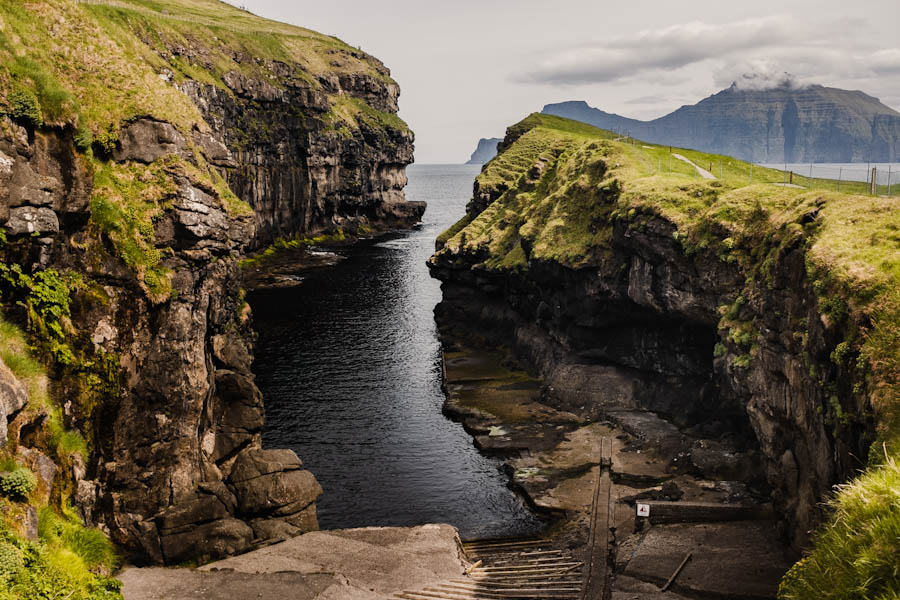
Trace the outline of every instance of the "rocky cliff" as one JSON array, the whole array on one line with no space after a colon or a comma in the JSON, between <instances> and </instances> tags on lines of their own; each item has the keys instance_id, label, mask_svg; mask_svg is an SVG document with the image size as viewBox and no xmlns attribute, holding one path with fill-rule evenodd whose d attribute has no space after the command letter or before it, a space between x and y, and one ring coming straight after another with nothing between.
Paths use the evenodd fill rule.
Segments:
<instances>
[{"instance_id":1,"label":"rocky cliff","mask_svg":"<svg viewBox=\"0 0 900 600\"><path fill-rule=\"evenodd\" d=\"M4 261L1 290L6 319L28 328L36 351L50 368L50 404L10 402L0 420L10 421L8 453L31 446L52 457L66 472L53 486L57 504L74 501L87 521L101 527L136 560L172 563L227 555L317 527L314 501L322 489L291 451L259 449L265 409L251 372L253 333L238 260L248 252L276 240L338 230L350 234L416 224L425 205L404 202L405 166L412 161L413 135L396 114L399 88L380 61L333 38L300 28L267 21L223 3L168 1L149 9L144 3L55 0L3 8L0 79L0 248ZM65 435L86 437L87 446L75 454L47 429L51 423Z\"/></svg>"},{"instance_id":2,"label":"rocky cliff","mask_svg":"<svg viewBox=\"0 0 900 600\"><path fill-rule=\"evenodd\" d=\"M590 107L584 102L566 102L544 106L544 113L573 119L650 142L723 154L758 163L833 162L891 162L900 159L900 113L883 104L877 99L860 92L814 85L799 87L787 85L764 90L748 90L734 85L692 105L683 107L665 116L649 121L631 119Z\"/></svg>"},{"instance_id":3,"label":"rocky cliff","mask_svg":"<svg viewBox=\"0 0 900 600\"><path fill-rule=\"evenodd\" d=\"M596 421L618 406L660 413L678 426L729 442L742 442L760 450L771 494L783 518L783 531L801 546L820 516L818 504L834 483L850 479L864 463L875 436L896 443L897 362L891 340L898 317L896 236L896 199L856 197L818 190L790 190L766 184L742 187L746 173L710 182L693 173L652 175L660 147L635 148L612 140L614 134L555 117L536 114L509 129L498 156L479 176L465 217L438 240L438 251L429 262L434 276L441 280L444 299L435 312L441 331L511 347L544 378L548 399Z\"/></svg>"},{"instance_id":4,"label":"rocky cliff","mask_svg":"<svg viewBox=\"0 0 900 600\"><path fill-rule=\"evenodd\" d=\"M502 140L499 138L481 138L478 142L476 149L465 164L484 164L490 161L497 153L497 146Z\"/></svg>"}]
</instances>

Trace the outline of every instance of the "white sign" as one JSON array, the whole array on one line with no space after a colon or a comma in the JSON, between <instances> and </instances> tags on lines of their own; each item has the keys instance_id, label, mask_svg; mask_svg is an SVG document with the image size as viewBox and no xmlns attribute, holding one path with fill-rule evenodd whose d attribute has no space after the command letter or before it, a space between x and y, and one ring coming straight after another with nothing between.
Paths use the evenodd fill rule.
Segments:
<instances>
[{"instance_id":1,"label":"white sign","mask_svg":"<svg viewBox=\"0 0 900 600\"><path fill-rule=\"evenodd\" d=\"M650 505L646 504L638 503L636 509L638 517L650 517Z\"/></svg>"}]
</instances>

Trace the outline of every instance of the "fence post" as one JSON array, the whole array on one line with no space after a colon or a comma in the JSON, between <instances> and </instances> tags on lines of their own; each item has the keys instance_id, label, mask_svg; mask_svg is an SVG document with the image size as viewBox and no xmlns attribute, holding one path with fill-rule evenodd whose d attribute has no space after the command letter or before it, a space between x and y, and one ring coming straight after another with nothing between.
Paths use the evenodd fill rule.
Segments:
<instances>
[{"instance_id":1,"label":"fence post","mask_svg":"<svg viewBox=\"0 0 900 600\"><path fill-rule=\"evenodd\" d=\"M888 181L888 187L887 194L890 198L891 194L892 172L892 165L889 164Z\"/></svg>"},{"instance_id":2,"label":"fence post","mask_svg":"<svg viewBox=\"0 0 900 600\"><path fill-rule=\"evenodd\" d=\"M876 181L877 171L877 167L872 167L871 174L871 184L870 195L877 195L877 186Z\"/></svg>"},{"instance_id":3,"label":"fence post","mask_svg":"<svg viewBox=\"0 0 900 600\"><path fill-rule=\"evenodd\" d=\"M839 167L839 176L837 186L837 190L839 193L840 189L842 176L842 167Z\"/></svg>"}]
</instances>

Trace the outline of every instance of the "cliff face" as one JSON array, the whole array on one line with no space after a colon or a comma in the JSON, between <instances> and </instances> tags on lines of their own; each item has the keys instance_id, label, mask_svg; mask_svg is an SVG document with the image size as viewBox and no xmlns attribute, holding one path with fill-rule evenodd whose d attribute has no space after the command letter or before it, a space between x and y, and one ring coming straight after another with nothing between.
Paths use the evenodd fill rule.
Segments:
<instances>
[{"instance_id":1,"label":"cliff face","mask_svg":"<svg viewBox=\"0 0 900 600\"><path fill-rule=\"evenodd\" d=\"M260 19L219 2L168 3L160 12L126 2L80 4L57 0L2 15L12 37L4 42L3 113L0 129L0 248L6 267L0 292L8 318L29 327L39 352L51 367L50 398L61 407L62 426L87 437L89 455L75 456L46 431L56 412L33 403L3 411L4 426L10 418L9 451L34 446L66 470L53 486L59 504L70 498L88 522L100 526L137 561L174 563L226 555L317 528L314 502L322 488L291 451L259 449L265 409L251 372L253 332L238 262L245 253L276 240L340 229L350 233L413 225L420 219L424 203L404 203L405 166L412 161L412 134L396 114L399 88L381 62L328 36ZM52 304L43 295L45 281L54 282ZM100 68L109 81L92 81ZM22 69L14 56L28 57Z\"/></svg>"},{"instance_id":2,"label":"cliff face","mask_svg":"<svg viewBox=\"0 0 900 600\"><path fill-rule=\"evenodd\" d=\"M333 109L328 97L367 99L370 106L387 114L396 114L399 86L368 75L323 78L321 85L313 86L291 74L289 65L271 64L270 68L288 82L282 89L236 75L227 79L228 90L187 81L181 87L201 109L216 138L223 140L232 153L232 162L223 163L229 187L253 207L256 221L255 247L265 246L280 238L290 238L313 232L340 229L354 231L361 227L402 227L418 221L424 206L405 202L403 189L407 181L404 167L413 161L413 135L407 128L385 127L377 122L359 119L357 132L336 131L328 113ZM378 63L381 74L386 77L389 72Z\"/></svg>"},{"instance_id":3,"label":"cliff face","mask_svg":"<svg viewBox=\"0 0 900 600\"><path fill-rule=\"evenodd\" d=\"M490 161L497 153L497 146L502 140L499 138L481 138L478 142L476 149L465 164L484 164Z\"/></svg>"},{"instance_id":4,"label":"cliff face","mask_svg":"<svg viewBox=\"0 0 900 600\"><path fill-rule=\"evenodd\" d=\"M857 211L859 222L879 223L882 202L810 192L787 196L772 186L733 189L728 181L702 182L690 177L646 177L641 160L629 147L603 140L609 134L582 129L542 116L533 116L511 129L496 160L479 176L466 218L445 236L430 263L433 275L441 280L444 299L435 312L441 330L511 347L540 373L551 397L568 409L598 420L609 410L624 407L655 411L680 426L750 443L761 451L773 499L793 540L802 545L819 517L817 505L834 483L851 478L864 461L876 430L871 411L884 384L861 372L849 356L868 356L856 327L871 327L871 306L848 298L846 288L823 300L823 289L842 289L823 274L821 257L839 247L829 227L840 206ZM531 164L510 175L502 172L514 164ZM881 410L882 425L890 420L890 410Z\"/></svg>"},{"instance_id":5,"label":"cliff face","mask_svg":"<svg viewBox=\"0 0 900 600\"><path fill-rule=\"evenodd\" d=\"M764 90L744 90L733 86L690 106L684 106L665 116L646 122L622 117L592 108L583 102L568 102L544 106L543 113L575 119L599 127L629 134L645 141L730 155L748 161L761 163L798 162L892 162L900 158L900 114L865 93L813 85L805 87L782 87Z\"/></svg>"}]
</instances>

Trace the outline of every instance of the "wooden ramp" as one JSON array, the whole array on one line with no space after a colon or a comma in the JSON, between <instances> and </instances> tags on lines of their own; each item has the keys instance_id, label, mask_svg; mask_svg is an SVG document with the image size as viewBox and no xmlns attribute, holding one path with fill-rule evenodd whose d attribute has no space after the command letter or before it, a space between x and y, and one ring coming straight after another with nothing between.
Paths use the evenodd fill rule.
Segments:
<instances>
[{"instance_id":1,"label":"wooden ramp","mask_svg":"<svg viewBox=\"0 0 900 600\"><path fill-rule=\"evenodd\" d=\"M405 600L451 600L552 599L576 600L581 597L584 574L583 562L573 559L568 552L553 548L549 540L542 538L518 538L514 539L487 539L464 542L463 546L469 560L473 565L467 572L467 577L451 580L416 591L406 591L395 594L394 598Z\"/></svg>"}]
</instances>

